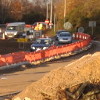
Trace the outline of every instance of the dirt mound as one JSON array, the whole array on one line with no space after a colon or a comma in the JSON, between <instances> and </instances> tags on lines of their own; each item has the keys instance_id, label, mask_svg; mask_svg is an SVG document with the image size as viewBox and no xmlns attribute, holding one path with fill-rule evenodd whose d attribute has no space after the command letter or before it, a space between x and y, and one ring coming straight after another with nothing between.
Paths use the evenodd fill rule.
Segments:
<instances>
[{"instance_id":1,"label":"dirt mound","mask_svg":"<svg viewBox=\"0 0 100 100\"><path fill-rule=\"evenodd\" d=\"M88 85L89 84L93 84L91 85L93 86L89 85L89 88L98 87L94 89L99 89L94 91L92 89L91 92L92 90L91 94L99 93L100 94L100 61L100 52L98 52L92 55L87 55L72 63L64 67L60 68L57 69L52 71L45 76L40 80L36 82L33 83L24 90L19 94L14 97L13 100L77 100L84 100L80 98L83 96L81 95L85 91L83 91ZM77 92L76 93L77 97L75 98L71 95L73 94L74 96L76 88L79 91ZM98 99L92 99L95 100L100 100L100 98ZM91 99L83 99L86 100L93 100ZM73 99L71 99L67 97L71 97ZM79 92L81 93L78 93Z\"/></svg>"}]
</instances>

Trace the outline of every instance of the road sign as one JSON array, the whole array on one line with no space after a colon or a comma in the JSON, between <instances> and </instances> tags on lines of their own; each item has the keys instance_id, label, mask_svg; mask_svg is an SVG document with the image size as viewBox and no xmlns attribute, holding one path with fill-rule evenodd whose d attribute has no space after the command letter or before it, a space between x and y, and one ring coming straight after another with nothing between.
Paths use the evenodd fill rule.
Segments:
<instances>
[{"instance_id":1,"label":"road sign","mask_svg":"<svg viewBox=\"0 0 100 100\"><path fill-rule=\"evenodd\" d=\"M26 38L19 38L18 37L17 42L28 42L28 39Z\"/></svg>"},{"instance_id":2,"label":"road sign","mask_svg":"<svg viewBox=\"0 0 100 100\"><path fill-rule=\"evenodd\" d=\"M89 21L89 27L91 27L92 29L92 36L94 32L94 29L93 28L96 27L96 21Z\"/></svg>"},{"instance_id":3,"label":"road sign","mask_svg":"<svg viewBox=\"0 0 100 100\"><path fill-rule=\"evenodd\" d=\"M54 23L49 23L50 26L54 25L52 24Z\"/></svg>"},{"instance_id":4,"label":"road sign","mask_svg":"<svg viewBox=\"0 0 100 100\"><path fill-rule=\"evenodd\" d=\"M48 24L49 24L49 20L45 20L45 23Z\"/></svg>"},{"instance_id":5,"label":"road sign","mask_svg":"<svg viewBox=\"0 0 100 100\"><path fill-rule=\"evenodd\" d=\"M96 27L96 21L89 21L89 27Z\"/></svg>"},{"instance_id":6,"label":"road sign","mask_svg":"<svg viewBox=\"0 0 100 100\"><path fill-rule=\"evenodd\" d=\"M84 27L79 27L78 30L78 32L84 32Z\"/></svg>"},{"instance_id":7,"label":"road sign","mask_svg":"<svg viewBox=\"0 0 100 100\"><path fill-rule=\"evenodd\" d=\"M72 28L72 24L70 22L66 22L65 24L64 22L64 28L68 30Z\"/></svg>"},{"instance_id":8,"label":"road sign","mask_svg":"<svg viewBox=\"0 0 100 100\"><path fill-rule=\"evenodd\" d=\"M25 47L25 42L28 42L28 39L26 38L18 38L17 41L19 45L20 50L21 49L24 49Z\"/></svg>"}]
</instances>

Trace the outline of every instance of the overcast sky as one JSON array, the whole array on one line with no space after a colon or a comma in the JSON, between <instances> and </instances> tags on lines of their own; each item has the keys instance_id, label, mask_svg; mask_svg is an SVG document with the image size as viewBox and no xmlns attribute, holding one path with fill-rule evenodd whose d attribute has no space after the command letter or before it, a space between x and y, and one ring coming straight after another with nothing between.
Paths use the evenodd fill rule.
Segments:
<instances>
[{"instance_id":1,"label":"overcast sky","mask_svg":"<svg viewBox=\"0 0 100 100\"><path fill-rule=\"evenodd\" d=\"M47 2L50 2L50 0L40 0L38 1L45 2L43 1ZM31 3L33 1L34 2L38 0L29 0Z\"/></svg>"}]
</instances>

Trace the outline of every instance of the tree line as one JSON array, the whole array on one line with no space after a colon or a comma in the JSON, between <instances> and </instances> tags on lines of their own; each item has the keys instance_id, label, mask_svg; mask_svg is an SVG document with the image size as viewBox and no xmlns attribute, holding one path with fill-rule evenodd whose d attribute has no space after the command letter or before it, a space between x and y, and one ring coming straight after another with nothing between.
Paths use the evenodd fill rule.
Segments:
<instances>
[{"instance_id":1,"label":"tree line","mask_svg":"<svg viewBox=\"0 0 100 100\"><path fill-rule=\"evenodd\" d=\"M31 2L27 0L0 0L0 22L1 24L15 21L25 21L26 23L30 23L30 24L35 22L38 21L44 21L45 19L45 14L46 14L45 10L46 10L45 6L41 6L40 1L36 1L35 3L33 2Z\"/></svg>"},{"instance_id":2,"label":"tree line","mask_svg":"<svg viewBox=\"0 0 100 100\"><path fill-rule=\"evenodd\" d=\"M100 26L100 1L98 0L66 0L66 7L65 18L64 17L65 1L65 0L53 0L53 18L52 18L53 20L55 15L56 28L59 29L63 28L64 20L64 18L66 23L67 22L68 22L72 23L74 32L76 28L82 26L86 28L87 29L89 21L96 21L97 26L96 29L99 33L100 31L100 30L98 26ZM46 18L47 8L47 1L49 4L49 10L48 12L50 16L50 1L52 0L31 0L31 3L30 0L0 0L0 24L15 21L25 21L27 23L31 24L38 21L44 21Z\"/></svg>"},{"instance_id":3,"label":"tree line","mask_svg":"<svg viewBox=\"0 0 100 100\"><path fill-rule=\"evenodd\" d=\"M72 23L74 31L76 31L74 30L78 28L76 27L81 27L81 26L85 28L86 31L89 31L88 25L89 27L89 21L96 21L96 29L95 27L96 32L100 33L98 32L100 32L100 27L99 29L100 23L100 1L98 0L66 0L66 12L65 21L68 22ZM58 24L60 23L62 24L57 26L61 26L59 27L63 26L64 18L64 14L65 0L61 0L63 1L60 1L60 3L56 4L55 11L57 18L56 18L58 22Z\"/></svg>"}]
</instances>

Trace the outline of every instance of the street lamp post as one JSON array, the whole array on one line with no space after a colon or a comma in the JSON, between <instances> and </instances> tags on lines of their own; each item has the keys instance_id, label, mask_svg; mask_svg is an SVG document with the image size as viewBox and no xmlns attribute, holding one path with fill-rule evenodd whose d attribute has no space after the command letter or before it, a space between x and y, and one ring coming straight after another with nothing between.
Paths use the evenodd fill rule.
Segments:
<instances>
[{"instance_id":1,"label":"street lamp post","mask_svg":"<svg viewBox=\"0 0 100 100\"><path fill-rule=\"evenodd\" d=\"M54 33L56 30L56 14L54 12Z\"/></svg>"},{"instance_id":2,"label":"street lamp post","mask_svg":"<svg viewBox=\"0 0 100 100\"><path fill-rule=\"evenodd\" d=\"M66 11L66 0L64 0L64 23L65 23Z\"/></svg>"},{"instance_id":3,"label":"street lamp post","mask_svg":"<svg viewBox=\"0 0 100 100\"><path fill-rule=\"evenodd\" d=\"M47 9L46 18L48 21L48 16L49 16L48 12L49 8L48 10L49 3L47 1Z\"/></svg>"},{"instance_id":4,"label":"street lamp post","mask_svg":"<svg viewBox=\"0 0 100 100\"><path fill-rule=\"evenodd\" d=\"M52 17L53 5L53 0L51 0L51 4L50 13L50 24L52 24ZM52 27L52 25L50 25L50 30Z\"/></svg>"}]
</instances>

